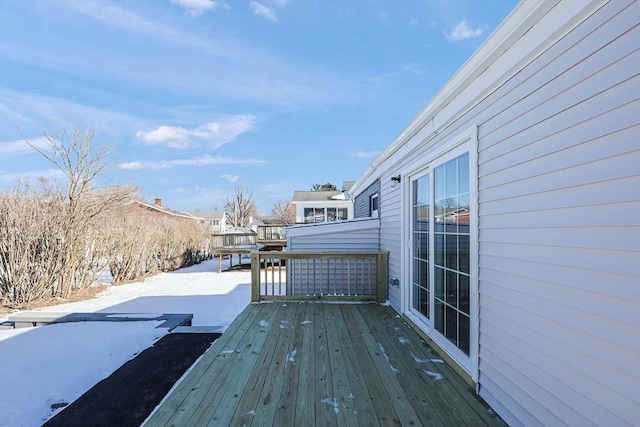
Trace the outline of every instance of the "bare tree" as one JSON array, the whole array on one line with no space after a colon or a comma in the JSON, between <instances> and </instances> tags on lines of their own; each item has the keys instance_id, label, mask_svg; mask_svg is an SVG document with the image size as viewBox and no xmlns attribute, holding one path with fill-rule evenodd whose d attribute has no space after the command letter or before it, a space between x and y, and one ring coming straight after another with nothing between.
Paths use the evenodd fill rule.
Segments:
<instances>
[{"instance_id":1,"label":"bare tree","mask_svg":"<svg viewBox=\"0 0 640 427\"><path fill-rule=\"evenodd\" d=\"M328 183L323 184L317 183L315 184L314 184L311 190L312 191L337 191L337 187L334 184Z\"/></svg>"},{"instance_id":2,"label":"bare tree","mask_svg":"<svg viewBox=\"0 0 640 427\"><path fill-rule=\"evenodd\" d=\"M209 230L197 221L181 218L165 218L153 215L133 201L136 189L125 186L100 186L97 180L109 165L108 156L111 145L94 151L92 142L97 132L85 129L81 121L73 130L60 126L43 132L47 144L38 146L28 141L29 145L61 170L66 178L63 182L51 182L41 179L39 188L26 182L8 191L0 190L0 304L16 307L36 300L54 297L66 298L74 291L80 290L94 283L96 276L109 266L114 283L130 280L150 273L175 269L202 261L209 256L210 245Z\"/></svg>"},{"instance_id":3,"label":"bare tree","mask_svg":"<svg viewBox=\"0 0 640 427\"><path fill-rule=\"evenodd\" d=\"M235 186L233 195L226 198L225 197L223 209L230 224L235 227L245 227L249 226L250 217L257 215L258 209L254 199L253 191L249 191L239 184Z\"/></svg>"},{"instance_id":4,"label":"bare tree","mask_svg":"<svg viewBox=\"0 0 640 427\"><path fill-rule=\"evenodd\" d=\"M84 121L80 120L76 124L68 125L60 123L56 125L50 124L49 129L42 131L45 144L36 144L26 139L27 144L56 166L66 178L61 191L48 187L47 191L53 194L59 193L64 200L63 210L59 218L61 234L58 238L62 244L60 250L60 269L54 295L64 298L68 297L72 290L88 286L86 259L87 252L92 246L91 236L95 237L91 225L128 200L135 194L135 189L127 186L98 186L97 179L112 164L107 160L114 143L103 146L98 149L94 148L93 141L97 134L96 130L85 126Z\"/></svg>"},{"instance_id":5,"label":"bare tree","mask_svg":"<svg viewBox=\"0 0 640 427\"><path fill-rule=\"evenodd\" d=\"M295 223L295 214L292 210L292 205L290 201L280 200L275 203L272 209L271 216L273 220L279 224L290 225Z\"/></svg>"}]
</instances>

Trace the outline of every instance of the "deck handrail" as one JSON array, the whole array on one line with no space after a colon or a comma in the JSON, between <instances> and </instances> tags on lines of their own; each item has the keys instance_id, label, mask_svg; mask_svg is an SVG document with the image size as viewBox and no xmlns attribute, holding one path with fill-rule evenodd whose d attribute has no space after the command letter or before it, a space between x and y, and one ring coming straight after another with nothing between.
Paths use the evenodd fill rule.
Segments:
<instances>
[{"instance_id":1,"label":"deck handrail","mask_svg":"<svg viewBox=\"0 0 640 427\"><path fill-rule=\"evenodd\" d=\"M291 252L269 251L252 251L251 256L251 295L252 302L271 300L300 300L309 299L374 301L380 303L385 302L387 297L388 269L388 251L338 252L298 251Z\"/></svg>"},{"instance_id":2,"label":"deck handrail","mask_svg":"<svg viewBox=\"0 0 640 427\"><path fill-rule=\"evenodd\" d=\"M257 240L259 243L264 242L270 242L274 241L279 242L286 242L286 229L289 225L280 224L276 225L257 225Z\"/></svg>"},{"instance_id":3,"label":"deck handrail","mask_svg":"<svg viewBox=\"0 0 640 427\"><path fill-rule=\"evenodd\" d=\"M212 249L226 249L230 250L235 249L252 249L256 247L256 234L211 234L211 243Z\"/></svg>"}]
</instances>

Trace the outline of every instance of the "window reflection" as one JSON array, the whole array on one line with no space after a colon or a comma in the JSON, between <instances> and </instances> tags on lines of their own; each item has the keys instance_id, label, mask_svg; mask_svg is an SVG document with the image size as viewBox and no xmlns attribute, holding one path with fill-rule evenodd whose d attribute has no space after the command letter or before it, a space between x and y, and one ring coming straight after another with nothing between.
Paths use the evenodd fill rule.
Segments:
<instances>
[{"instance_id":1,"label":"window reflection","mask_svg":"<svg viewBox=\"0 0 640 427\"><path fill-rule=\"evenodd\" d=\"M411 208L412 244L412 308L428 318L432 309L433 327L464 352L469 355L470 329L470 209L469 156L465 154L437 167L431 172L412 181ZM431 188L430 176L434 177ZM431 236L433 247L429 246Z\"/></svg>"},{"instance_id":2,"label":"window reflection","mask_svg":"<svg viewBox=\"0 0 640 427\"><path fill-rule=\"evenodd\" d=\"M465 353L469 355L469 290L470 256L469 225L470 221L469 167L468 153L442 165L435 169L435 180L434 185L436 190L434 218L435 272L435 328Z\"/></svg>"},{"instance_id":3,"label":"window reflection","mask_svg":"<svg viewBox=\"0 0 640 427\"><path fill-rule=\"evenodd\" d=\"M344 220L348 219L348 208L323 207L315 208L304 208L304 223L313 223L329 221Z\"/></svg>"},{"instance_id":4,"label":"window reflection","mask_svg":"<svg viewBox=\"0 0 640 427\"><path fill-rule=\"evenodd\" d=\"M413 270L413 274L412 307L428 319L430 316L430 294L429 273L430 269L429 262L429 230L430 200L429 175L425 175L413 181L412 188L412 224L413 252L412 256Z\"/></svg>"}]
</instances>

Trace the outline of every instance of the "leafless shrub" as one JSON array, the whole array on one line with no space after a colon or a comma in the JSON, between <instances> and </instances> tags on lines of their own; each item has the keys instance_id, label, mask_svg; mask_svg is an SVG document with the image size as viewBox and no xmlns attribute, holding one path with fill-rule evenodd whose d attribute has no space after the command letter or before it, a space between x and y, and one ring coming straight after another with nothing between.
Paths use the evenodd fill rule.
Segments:
<instances>
[{"instance_id":1,"label":"leafless shrub","mask_svg":"<svg viewBox=\"0 0 640 427\"><path fill-rule=\"evenodd\" d=\"M96 276L106 264L106 256L104 242L104 217L96 216L90 221L78 223L69 217L69 206L63 194L45 181L41 181L41 186L37 188L25 184L8 192L0 191L0 299L3 305L15 307L37 300L54 296L66 298L74 291L84 289L94 283ZM65 284L67 289L60 289Z\"/></svg>"},{"instance_id":2,"label":"leafless shrub","mask_svg":"<svg viewBox=\"0 0 640 427\"><path fill-rule=\"evenodd\" d=\"M198 223L187 218L157 216L140 208L133 198L137 189L121 185L99 186L97 180L109 165L108 156L111 145L95 150L92 144L96 131L86 128L81 122L71 130L62 125L43 132L46 144L28 144L62 171L66 179L61 182L48 182L42 179L38 188L25 183L9 191L0 191L0 303L14 307L40 299L51 297L68 298L72 292L82 290L94 283L97 275L108 265L115 283L131 280L154 272L171 270L202 261L208 256L208 234Z\"/></svg>"},{"instance_id":3,"label":"leafless shrub","mask_svg":"<svg viewBox=\"0 0 640 427\"><path fill-rule=\"evenodd\" d=\"M133 206L126 213L117 217L111 222L109 267L114 283L120 283L136 279L145 275L162 271L169 271L198 263L209 257L209 237L207 229L199 223L186 219L160 215L148 212L141 208Z\"/></svg>"},{"instance_id":4,"label":"leafless shrub","mask_svg":"<svg viewBox=\"0 0 640 427\"><path fill-rule=\"evenodd\" d=\"M3 303L14 305L49 296L54 285L55 279L46 275L46 271L56 271L59 264L57 249L59 233L55 224L55 215L57 200L46 200L30 188L26 188L24 193L16 190L9 192L0 191L0 291Z\"/></svg>"}]
</instances>

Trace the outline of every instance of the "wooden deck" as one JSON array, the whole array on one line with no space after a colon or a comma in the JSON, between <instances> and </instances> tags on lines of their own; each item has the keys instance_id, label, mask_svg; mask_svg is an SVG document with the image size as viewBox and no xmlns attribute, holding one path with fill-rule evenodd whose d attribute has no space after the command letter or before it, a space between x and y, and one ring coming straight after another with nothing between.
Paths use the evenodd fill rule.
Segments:
<instances>
[{"instance_id":1,"label":"wooden deck","mask_svg":"<svg viewBox=\"0 0 640 427\"><path fill-rule=\"evenodd\" d=\"M357 426L506 426L487 406L480 402L471 388L388 307L371 303L343 304L312 302L275 302L249 305L184 378L147 422L145 426Z\"/></svg>"}]
</instances>

